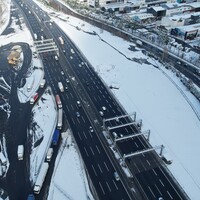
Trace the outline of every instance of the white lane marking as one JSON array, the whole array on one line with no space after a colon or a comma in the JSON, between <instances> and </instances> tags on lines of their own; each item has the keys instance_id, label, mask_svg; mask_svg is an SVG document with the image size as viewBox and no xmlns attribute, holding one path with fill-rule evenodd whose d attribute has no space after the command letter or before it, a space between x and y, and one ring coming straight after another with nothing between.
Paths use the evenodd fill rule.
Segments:
<instances>
[{"instance_id":1,"label":"white lane marking","mask_svg":"<svg viewBox=\"0 0 200 200\"><path fill-rule=\"evenodd\" d=\"M159 189L156 184L154 184L160 195L162 195L161 191Z\"/></svg>"},{"instance_id":2,"label":"white lane marking","mask_svg":"<svg viewBox=\"0 0 200 200\"><path fill-rule=\"evenodd\" d=\"M154 197L155 198L156 197L150 187L148 185L148 188Z\"/></svg>"},{"instance_id":3,"label":"white lane marking","mask_svg":"<svg viewBox=\"0 0 200 200\"><path fill-rule=\"evenodd\" d=\"M162 181L161 180L160 178L159 180L163 187L164 187L164 185Z\"/></svg>"},{"instance_id":4,"label":"white lane marking","mask_svg":"<svg viewBox=\"0 0 200 200\"><path fill-rule=\"evenodd\" d=\"M106 184L110 192L111 192L111 189L108 183L106 181Z\"/></svg>"},{"instance_id":5,"label":"white lane marking","mask_svg":"<svg viewBox=\"0 0 200 200\"><path fill-rule=\"evenodd\" d=\"M93 137L91 132L89 130L90 137L92 138Z\"/></svg>"},{"instance_id":6,"label":"white lane marking","mask_svg":"<svg viewBox=\"0 0 200 200\"><path fill-rule=\"evenodd\" d=\"M157 176L157 174L154 169L152 169L155 175Z\"/></svg>"},{"instance_id":7,"label":"white lane marking","mask_svg":"<svg viewBox=\"0 0 200 200\"><path fill-rule=\"evenodd\" d=\"M104 94L102 95L104 99L105 98L106 98Z\"/></svg>"},{"instance_id":8,"label":"white lane marking","mask_svg":"<svg viewBox=\"0 0 200 200\"><path fill-rule=\"evenodd\" d=\"M105 168L106 166L107 171L109 171L109 169L106 163L104 161Z\"/></svg>"},{"instance_id":9,"label":"white lane marking","mask_svg":"<svg viewBox=\"0 0 200 200\"><path fill-rule=\"evenodd\" d=\"M89 157L89 155L85 147L84 148L85 151L87 156Z\"/></svg>"},{"instance_id":10,"label":"white lane marking","mask_svg":"<svg viewBox=\"0 0 200 200\"><path fill-rule=\"evenodd\" d=\"M173 198L169 192L168 190L167 192L171 199L173 199Z\"/></svg>"},{"instance_id":11,"label":"white lane marking","mask_svg":"<svg viewBox=\"0 0 200 200\"><path fill-rule=\"evenodd\" d=\"M109 107L112 108L111 104L109 104Z\"/></svg>"},{"instance_id":12,"label":"white lane marking","mask_svg":"<svg viewBox=\"0 0 200 200\"><path fill-rule=\"evenodd\" d=\"M135 166L139 173L140 173L140 171L135 162L134 164Z\"/></svg>"},{"instance_id":13,"label":"white lane marking","mask_svg":"<svg viewBox=\"0 0 200 200\"><path fill-rule=\"evenodd\" d=\"M90 145L90 149L93 155L94 155L94 151L92 149Z\"/></svg>"},{"instance_id":14,"label":"white lane marking","mask_svg":"<svg viewBox=\"0 0 200 200\"><path fill-rule=\"evenodd\" d=\"M129 132L127 128L125 128L126 132L128 133Z\"/></svg>"},{"instance_id":15,"label":"white lane marking","mask_svg":"<svg viewBox=\"0 0 200 200\"><path fill-rule=\"evenodd\" d=\"M114 180L112 180L114 185L115 185L115 186L118 191L118 188Z\"/></svg>"},{"instance_id":16,"label":"white lane marking","mask_svg":"<svg viewBox=\"0 0 200 200\"><path fill-rule=\"evenodd\" d=\"M94 97L96 96L93 96L94 100L96 101L98 100Z\"/></svg>"},{"instance_id":17,"label":"white lane marking","mask_svg":"<svg viewBox=\"0 0 200 200\"><path fill-rule=\"evenodd\" d=\"M82 115L82 119L85 124L85 120L83 116Z\"/></svg>"},{"instance_id":18,"label":"white lane marking","mask_svg":"<svg viewBox=\"0 0 200 200\"><path fill-rule=\"evenodd\" d=\"M149 165L150 166L152 165L150 163L147 159L146 161Z\"/></svg>"},{"instance_id":19,"label":"white lane marking","mask_svg":"<svg viewBox=\"0 0 200 200\"><path fill-rule=\"evenodd\" d=\"M74 124L75 124L75 120L74 122L73 118L71 118L73 123Z\"/></svg>"},{"instance_id":20,"label":"white lane marking","mask_svg":"<svg viewBox=\"0 0 200 200\"><path fill-rule=\"evenodd\" d=\"M83 132L84 136L87 140L87 137L84 131Z\"/></svg>"},{"instance_id":21,"label":"white lane marking","mask_svg":"<svg viewBox=\"0 0 200 200\"><path fill-rule=\"evenodd\" d=\"M80 139L81 141L82 139L79 132L78 131L78 135Z\"/></svg>"},{"instance_id":22,"label":"white lane marking","mask_svg":"<svg viewBox=\"0 0 200 200\"><path fill-rule=\"evenodd\" d=\"M92 164L92 168L96 176L97 176L96 170L95 170L93 165Z\"/></svg>"},{"instance_id":23,"label":"white lane marking","mask_svg":"<svg viewBox=\"0 0 200 200\"><path fill-rule=\"evenodd\" d=\"M70 94L73 99L73 96L71 92Z\"/></svg>"},{"instance_id":24,"label":"white lane marking","mask_svg":"<svg viewBox=\"0 0 200 200\"><path fill-rule=\"evenodd\" d=\"M97 150L100 155L100 151L97 145L96 146Z\"/></svg>"},{"instance_id":25,"label":"white lane marking","mask_svg":"<svg viewBox=\"0 0 200 200\"><path fill-rule=\"evenodd\" d=\"M72 104L71 105L72 110L74 110L74 108Z\"/></svg>"},{"instance_id":26,"label":"white lane marking","mask_svg":"<svg viewBox=\"0 0 200 200\"><path fill-rule=\"evenodd\" d=\"M69 112L69 109L67 105L66 104L66 108Z\"/></svg>"},{"instance_id":27,"label":"white lane marking","mask_svg":"<svg viewBox=\"0 0 200 200\"><path fill-rule=\"evenodd\" d=\"M99 164L98 163L98 167L101 173L103 173L103 172Z\"/></svg>"},{"instance_id":28,"label":"white lane marking","mask_svg":"<svg viewBox=\"0 0 200 200\"><path fill-rule=\"evenodd\" d=\"M99 184L104 195L105 195L105 192L100 182L99 183Z\"/></svg>"},{"instance_id":29,"label":"white lane marking","mask_svg":"<svg viewBox=\"0 0 200 200\"><path fill-rule=\"evenodd\" d=\"M79 118L77 118L78 123L80 124Z\"/></svg>"},{"instance_id":30,"label":"white lane marking","mask_svg":"<svg viewBox=\"0 0 200 200\"><path fill-rule=\"evenodd\" d=\"M137 143L135 142L134 142L137 148L139 147Z\"/></svg>"}]
</instances>

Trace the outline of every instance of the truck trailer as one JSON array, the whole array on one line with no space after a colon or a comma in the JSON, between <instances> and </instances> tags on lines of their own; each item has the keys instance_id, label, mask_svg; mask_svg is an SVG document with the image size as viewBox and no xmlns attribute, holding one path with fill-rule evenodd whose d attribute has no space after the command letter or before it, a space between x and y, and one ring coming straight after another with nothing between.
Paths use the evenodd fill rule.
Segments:
<instances>
[{"instance_id":1,"label":"truck trailer","mask_svg":"<svg viewBox=\"0 0 200 200\"><path fill-rule=\"evenodd\" d=\"M60 133L58 129L55 129L52 140L52 145L57 145L59 138Z\"/></svg>"},{"instance_id":2,"label":"truck trailer","mask_svg":"<svg viewBox=\"0 0 200 200\"><path fill-rule=\"evenodd\" d=\"M50 165L46 162L43 163L37 178L34 186L34 192L35 194L39 194L41 189L47 173L49 166Z\"/></svg>"}]
</instances>

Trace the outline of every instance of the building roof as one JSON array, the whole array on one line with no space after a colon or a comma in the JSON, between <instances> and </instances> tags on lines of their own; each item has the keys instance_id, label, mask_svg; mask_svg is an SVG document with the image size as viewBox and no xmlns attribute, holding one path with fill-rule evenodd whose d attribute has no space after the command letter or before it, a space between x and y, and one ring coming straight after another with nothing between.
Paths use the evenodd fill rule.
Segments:
<instances>
[{"instance_id":1,"label":"building roof","mask_svg":"<svg viewBox=\"0 0 200 200\"><path fill-rule=\"evenodd\" d=\"M188 32L196 30L200 30L200 23L196 24L193 24L191 25L178 27L179 29L183 31Z\"/></svg>"},{"instance_id":2,"label":"building roof","mask_svg":"<svg viewBox=\"0 0 200 200\"><path fill-rule=\"evenodd\" d=\"M164 11L166 9L160 6L154 6L150 8L154 9L156 12L160 11Z\"/></svg>"},{"instance_id":3,"label":"building roof","mask_svg":"<svg viewBox=\"0 0 200 200\"><path fill-rule=\"evenodd\" d=\"M181 19L186 19L191 18L192 14L194 16L200 16L200 12L192 12L194 13L189 13L187 14L183 13L185 14L175 15L171 17L168 18L171 20L177 20L177 21Z\"/></svg>"}]
</instances>

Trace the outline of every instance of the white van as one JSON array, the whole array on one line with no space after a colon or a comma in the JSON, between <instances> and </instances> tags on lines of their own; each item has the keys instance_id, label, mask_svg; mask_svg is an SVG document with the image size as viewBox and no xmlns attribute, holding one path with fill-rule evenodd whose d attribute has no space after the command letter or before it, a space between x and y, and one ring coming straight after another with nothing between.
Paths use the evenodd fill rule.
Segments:
<instances>
[{"instance_id":1,"label":"white van","mask_svg":"<svg viewBox=\"0 0 200 200\"><path fill-rule=\"evenodd\" d=\"M50 162L53 154L53 148L49 148L47 153L47 157L46 158L47 162Z\"/></svg>"}]
</instances>

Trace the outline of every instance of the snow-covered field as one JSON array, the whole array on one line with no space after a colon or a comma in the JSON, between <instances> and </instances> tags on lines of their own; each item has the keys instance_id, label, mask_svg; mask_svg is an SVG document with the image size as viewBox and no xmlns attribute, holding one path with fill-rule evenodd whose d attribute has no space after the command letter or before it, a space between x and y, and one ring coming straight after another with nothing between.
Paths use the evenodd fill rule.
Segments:
<instances>
[{"instance_id":1,"label":"snow-covered field","mask_svg":"<svg viewBox=\"0 0 200 200\"><path fill-rule=\"evenodd\" d=\"M200 140L200 123L193 110L200 115L200 106L198 101L191 95L173 73L166 71L162 65L156 61L142 54L141 50L136 46L137 52L129 51L129 46L134 44L125 41L119 38L114 36L109 33L70 16L66 23L55 18L54 19L63 29L76 44L94 67L96 71L108 85L115 85L119 86L119 90L112 91L124 107L129 113L133 111L137 111L137 116L143 120L143 130L151 129L151 134L150 141L153 146L164 144L167 155L174 161L169 168L191 199L198 200L200 195L200 161L198 153L200 149L198 143ZM60 161L54 179L56 186L54 186L54 193L61 192L52 199L66 199L66 195L60 194L63 192L73 199L80 199L75 194L74 188L77 183L73 184L67 184L63 189L63 182L60 186L60 176L63 181L65 176L70 176L71 168L76 169L77 171L76 181L84 181L82 178L81 163L78 167L78 158L74 159L76 153L72 154L73 156L68 156L72 149L73 145L63 151L61 158L73 159L75 165L71 166L70 163L66 164ZM25 26L23 32L13 24L17 33L0 37L1 44L5 44L11 42L25 41L29 42L30 34ZM127 59L111 46L124 53L128 58L139 58L146 59L153 65L141 64ZM95 31L98 35L93 35L86 33ZM87 186L81 186L83 192ZM29 39L25 39L24 34L27 34ZM194 107L191 109L190 103ZM80 27L79 31L76 26ZM152 66L155 65L160 68Z\"/></svg>"}]
</instances>

